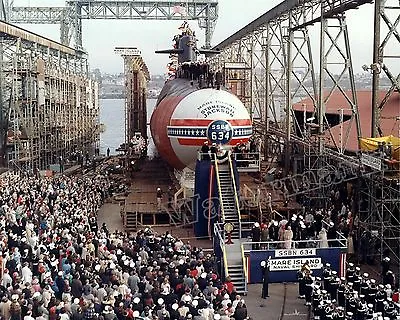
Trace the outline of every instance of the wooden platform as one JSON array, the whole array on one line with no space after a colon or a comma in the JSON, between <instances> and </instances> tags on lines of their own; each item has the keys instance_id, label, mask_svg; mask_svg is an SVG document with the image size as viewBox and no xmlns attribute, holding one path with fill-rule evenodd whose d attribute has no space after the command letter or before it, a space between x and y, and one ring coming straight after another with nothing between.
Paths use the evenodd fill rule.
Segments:
<instances>
[{"instance_id":1,"label":"wooden platform","mask_svg":"<svg viewBox=\"0 0 400 320\"><path fill-rule=\"evenodd\" d=\"M291 213L296 213L301 210L301 205L296 202L294 197L289 197L289 202L285 206L284 200L284 196L281 190L275 190L271 188L268 184L263 183L257 178L253 175L246 173L240 173L239 178L240 182L242 192L244 185L251 190L255 195L258 187L260 188L262 197L261 204L261 208L264 213L269 211L265 196L267 192L271 193L272 203L272 209L278 212L284 217L288 218ZM252 219L258 219L257 215L258 211L258 206L248 207L248 216L250 213ZM242 199L246 199L242 193ZM251 213L257 212L255 216Z\"/></svg>"},{"instance_id":2,"label":"wooden platform","mask_svg":"<svg viewBox=\"0 0 400 320\"><path fill-rule=\"evenodd\" d=\"M161 188L163 192L163 206L167 207L168 197L168 187L173 186L173 183L170 171L164 162L158 159L144 161L139 166L139 171L133 173L130 187L129 194L125 200L125 207L124 209L125 215L134 215L134 219L138 225L150 225L169 224L169 213L165 211L159 211L157 207L157 200L156 198L157 188ZM130 223L132 225L132 217Z\"/></svg>"}]
</instances>

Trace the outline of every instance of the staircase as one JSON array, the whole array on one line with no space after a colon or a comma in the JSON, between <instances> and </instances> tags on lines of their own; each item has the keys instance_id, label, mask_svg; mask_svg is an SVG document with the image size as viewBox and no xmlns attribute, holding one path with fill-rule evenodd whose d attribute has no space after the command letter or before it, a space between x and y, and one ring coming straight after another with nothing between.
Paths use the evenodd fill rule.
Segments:
<instances>
[{"instance_id":1,"label":"staircase","mask_svg":"<svg viewBox=\"0 0 400 320\"><path fill-rule=\"evenodd\" d=\"M234 177L232 177L231 163L227 164L218 164L216 172L218 176L217 180L219 184L221 209L223 206L224 214L224 223L231 222L234 226L231 237L233 241L233 244L224 244L225 248L227 273L230 277L236 289L239 294L247 294L247 289L243 262L240 238L240 218L239 216L240 212L236 200L237 195L234 185Z\"/></svg>"},{"instance_id":2,"label":"staircase","mask_svg":"<svg viewBox=\"0 0 400 320\"><path fill-rule=\"evenodd\" d=\"M218 167L217 174L219 178L218 180L220 189L220 201L224 211L224 223L231 222L234 226L232 234L232 239L240 239L240 228L239 213L237 209L235 195L236 197L236 191L233 184L233 180L230 168L228 164L219 164Z\"/></svg>"},{"instance_id":3,"label":"staircase","mask_svg":"<svg viewBox=\"0 0 400 320\"><path fill-rule=\"evenodd\" d=\"M126 217L126 224L125 229L131 231L137 230L137 217L136 213L128 213Z\"/></svg>"},{"instance_id":4,"label":"staircase","mask_svg":"<svg viewBox=\"0 0 400 320\"><path fill-rule=\"evenodd\" d=\"M137 211L131 212L133 211L126 211L128 212L123 212L121 213L125 215L124 217L124 221L125 229L129 231L136 231L138 227L138 215Z\"/></svg>"},{"instance_id":5,"label":"staircase","mask_svg":"<svg viewBox=\"0 0 400 320\"><path fill-rule=\"evenodd\" d=\"M246 291L245 284L245 280L243 267L240 263L240 265L228 265L228 273L236 289L237 293L242 295L247 293Z\"/></svg>"},{"instance_id":6,"label":"staircase","mask_svg":"<svg viewBox=\"0 0 400 320\"><path fill-rule=\"evenodd\" d=\"M225 245L226 258L227 264L228 273L235 287L237 292L242 295L247 293L247 289L245 281L245 275L242 257L241 252L241 244L239 240L235 240L233 244L229 245Z\"/></svg>"}]
</instances>

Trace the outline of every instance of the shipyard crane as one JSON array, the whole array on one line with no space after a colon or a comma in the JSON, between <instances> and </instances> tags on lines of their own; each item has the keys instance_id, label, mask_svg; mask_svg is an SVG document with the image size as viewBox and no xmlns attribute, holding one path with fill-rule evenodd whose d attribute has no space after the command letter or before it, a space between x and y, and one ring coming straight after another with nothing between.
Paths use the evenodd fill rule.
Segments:
<instances>
[{"instance_id":1,"label":"shipyard crane","mask_svg":"<svg viewBox=\"0 0 400 320\"><path fill-rule=\"evenodd\" d=\"M205 29L205 48L211 47L211 39L218 16L218 0L199 0L183 1L147 0L135 1L121 0L111 1L89 0L84 1L78 0L72 0L66 1L64 7L19 7L13 6L13 0L2 0L1 15L1 19L13 23L50 24L60 24L60 39L62 44L70 45L72 39L76 49L82 49L82 19L102 19L161 20L197 20L200 28Z\"/></svg>"}]
</instances>

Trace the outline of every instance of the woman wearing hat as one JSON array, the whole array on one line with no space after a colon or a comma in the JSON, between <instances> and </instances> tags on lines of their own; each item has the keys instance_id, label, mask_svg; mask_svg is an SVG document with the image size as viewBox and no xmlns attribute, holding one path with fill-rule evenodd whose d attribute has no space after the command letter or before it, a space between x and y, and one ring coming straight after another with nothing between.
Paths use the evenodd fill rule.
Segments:
<instances>
[{"instance_id":1,"label":"woman wearing hat","mask_svg":"<svg viewBox=\"0 0 400 320\"><path fill-rule=\"evenodd\" d=\"M11 296L10 313L10 320L21 320L21 306L18 300L19 300L19 296L16 294L15 294Z\"/></svg>"},{"instance_id":2,"label":"woman wearing hat","mask_svg":"<svg viewBox=\"0 0 400 320\"><path fill-rule=\"evenodd\" d=\"M290 249L292 247L293 231L292 231L290 226L287 226L286 230L284 232L283 238L285 242L284 243L284 248L286 249Z\"/></svg>"}]
</instances>

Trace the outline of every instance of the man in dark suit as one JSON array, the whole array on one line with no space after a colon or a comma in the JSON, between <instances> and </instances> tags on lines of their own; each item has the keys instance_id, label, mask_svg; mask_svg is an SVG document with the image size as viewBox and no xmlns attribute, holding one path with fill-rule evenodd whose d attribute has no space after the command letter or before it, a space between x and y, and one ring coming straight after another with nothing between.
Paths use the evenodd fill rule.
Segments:
<instances>
[{"instance_id":1,"label":"man in dark suit","mask_svg":"<svg viewBox=\"0 0 400 320\"><path fill-rule=\"evenodd\" d=\"M210 160L210 156L209 153L210 149L208 145L208 141L205 141L201 149L202 159L203 160Z\"/></svg>"},{"instance_id":2,"label":"man in dark suit","mask_svg":"<svg viewBox=\"0 0 400 320\"><path fill-rule=\"evenodd\" d=\"M262 297L263 299L267 299L265 298L269 297L269 275L271 260L271 256L269 256L268 260L264 261L261 262L261 266L263 278Z\"/></svg>"}]
</instances>

